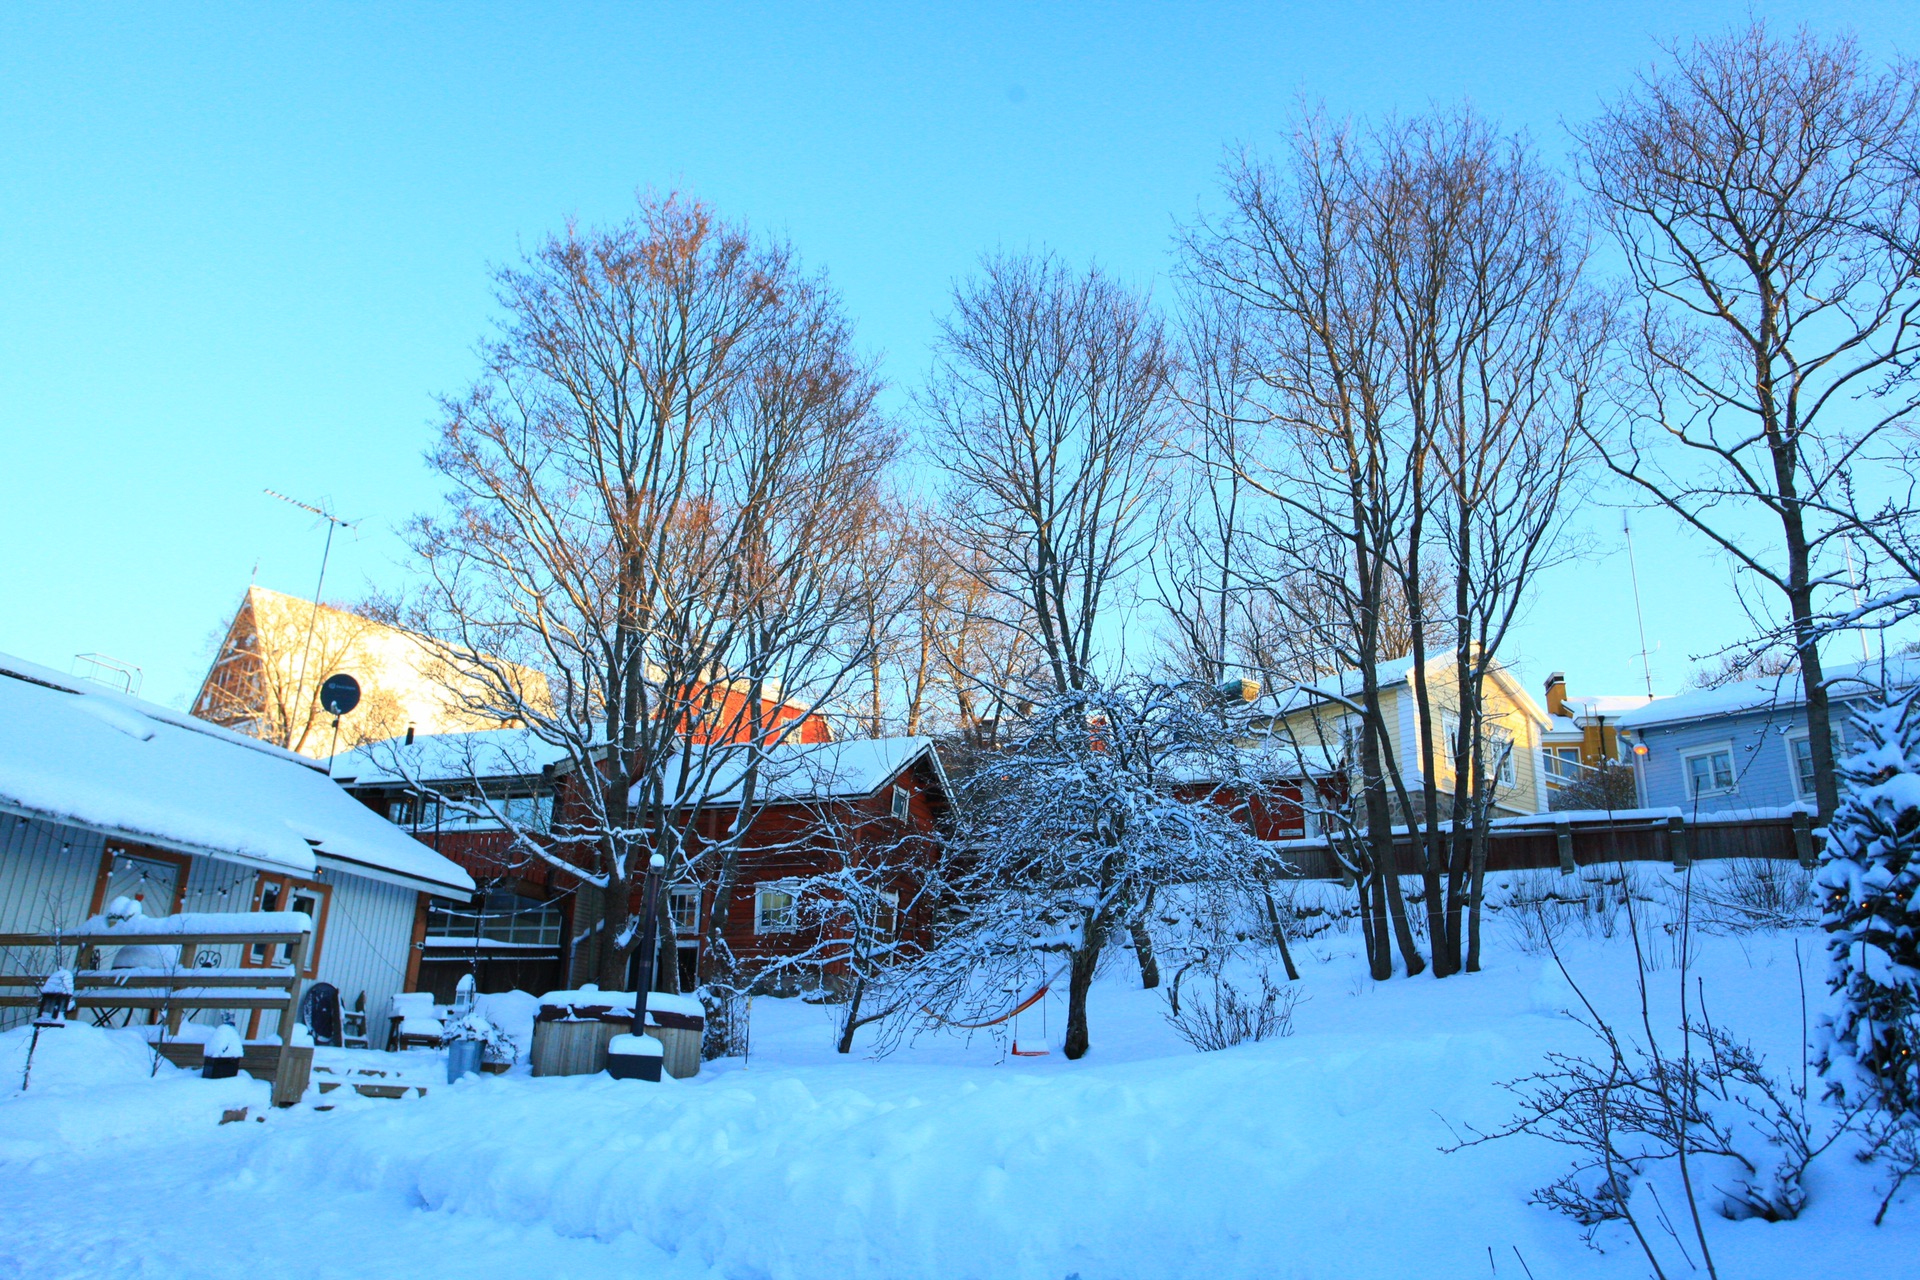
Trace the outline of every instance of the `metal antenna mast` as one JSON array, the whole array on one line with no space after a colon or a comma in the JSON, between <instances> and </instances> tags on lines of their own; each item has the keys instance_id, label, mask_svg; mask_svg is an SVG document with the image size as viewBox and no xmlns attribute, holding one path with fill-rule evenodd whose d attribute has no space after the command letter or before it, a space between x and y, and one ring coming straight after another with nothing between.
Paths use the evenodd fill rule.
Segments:
<instances>
[{"instance_id":1,"label":"metal antenna mast","mask_svg":"<svg viewBox=\"0 0 1920 1280\"><path fill-rule=\"evenodd\" d=\"M1645 635L1643 615L1637 577L1637 568L1634 555L1629 515L1623 511L1623 531L1628 557L1641 651L1646 692L1650 700L1654 696L1650 672L1650 659Z\"/></svg>"},{"instance_id":2,"label":"metal antenna mast","mask_svg":"<svg viewBox=\"0 0 1920 1280\"><path fill-rule=\"evenodd\" d=\"M308 669L311 645L321 605L321 594L330 553L331 541L336 528L352 528L359 522L349 522L320 507L287 496L271 489L264 489L267 495L314 514L327 522L326 536L316 589L295 690L303 689Z\"/></svg>"}]
</instances>

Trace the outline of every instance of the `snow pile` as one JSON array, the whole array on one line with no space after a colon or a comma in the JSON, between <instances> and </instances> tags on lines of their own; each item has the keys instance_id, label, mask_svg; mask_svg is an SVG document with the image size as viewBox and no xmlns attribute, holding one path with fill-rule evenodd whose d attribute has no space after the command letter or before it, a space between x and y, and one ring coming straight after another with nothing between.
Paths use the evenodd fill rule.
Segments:
<instances>
[{"instance_id":1,"label":"snow pile","mask_svg":"<svg viewBox=\"0 0 1920 1280\"><path fill-rule=\"evenodd\" d=\"M1294 1036L1196 1055L1167 1026L1161 993L1141 990L1131 959L1118 954L1092 990L1093 1054L1071 1064L1059 1053L1064 1002L1054 997L997 1031L926 1036L880 1062L832 1052L835 1009L787 999L753 1002L751 1061L709 1064L696 1079L641 1085L605 1078L468 1077L398 1103L327 1094L336 1110L272 1112L268 1123L220 1126L182 1107L170 1132L148 1123L172 1088L211 1098L216 1084L178 1075L57 1099L76 1137L40 1133L24 1157L16 1136L21 1100L0 1103L0 1274L244 1277L300 1267L323 1239L328 1276L675 1277L1163 1280L1439 1276L1635 1277L1646 1268L1618 1223L1589 1251L1575 1226L1526 1199L1565 1170L1567 1151L1526 1137L1444 1154L1463 1127L1496 1128L1514 1105L1496 1084L1538 1069L1546 1052L1592 1052L1592 1037L1559 1009L1584 1007L1551 958L1519 949L1518 910L1492 907L1485 971L1469 978L1368 981L1352 928L1301 933L1302 992ZM1708 1221L1720 1274L1751 1280L1906 1273L1920 1244L1920 1194L1896 1204L1883 1228L1870 1227L1878 1175L1838 1149L1815 1168L1807 1213L1791 1223ZM1802 977L1818 999L1817 930L1697 936L1693 969L1719 1024L1752 1038L1777 1069L1799 1075ZM1570 917L1554 945L1583 994L1618 1027L1637 1027L1641 1008L1627 937L1586 931ZM1665 948L1650 946L1652 1021L1673 1025L1680 978ZM1655 898L1678 880L1652 866L1634 884ZM1005 1050L1013 1033L1050 1056L1014 1059ZM90 1155L87 1135L119 1125L126 1134ZM407 1056L352 1053L352 1065L387 1066ZM532 996L482 997L531 1011Z\"/></svg>"},{"instance_id":2,"label":"snow pile","mask_svg":"<svg viewBox=\"0 0 1920 1280\"><path fill-rule=\"evenodd\" d=\"M71 1022L63 1028L43 1030L34 1049L29 1089L19 1090L33 1028L21 1027L0 1034L0 1170L15 1162L70 1161L75 1154L102 1145L123 1145L144 1140L170 1140L203 1127L214 1128L223 1110L238 1106L267 1107L271 1086L244 1076L209 1082L154 1057L139 1029L105 1030Z\"/></svg>"},{"instance_id":3,"label":"snow pile","mask_svg":"<svg viewBox=\"0 0 1920 1280\"><path fill-rule=\"evenodd\" d=\"M516 990L504 993L480 994L476 999L475 1010L503 1032L513 1041L518 1056L525 1057L531 1049L534 1023L540 999L526 992Z\"/></svg>"}]
</instances>

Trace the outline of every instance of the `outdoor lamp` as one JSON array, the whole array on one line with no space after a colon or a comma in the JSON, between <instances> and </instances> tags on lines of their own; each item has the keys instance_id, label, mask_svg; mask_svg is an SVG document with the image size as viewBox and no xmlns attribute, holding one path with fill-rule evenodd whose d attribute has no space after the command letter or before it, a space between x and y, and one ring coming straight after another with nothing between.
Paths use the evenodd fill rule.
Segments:
<instances>
[{"instance_id":1,"label":"outdoor lamp","mask_svg":"<svg viewBox=\"0 0 1920 1280\"><path fill-rule=\"evenodd\" d=\"M69 970L61 969L53 972L41 987L39 1003L32 1025L39 1028L64 1027L67 1010L72 998L72 976Z\"/></svg>"}]
</instances>

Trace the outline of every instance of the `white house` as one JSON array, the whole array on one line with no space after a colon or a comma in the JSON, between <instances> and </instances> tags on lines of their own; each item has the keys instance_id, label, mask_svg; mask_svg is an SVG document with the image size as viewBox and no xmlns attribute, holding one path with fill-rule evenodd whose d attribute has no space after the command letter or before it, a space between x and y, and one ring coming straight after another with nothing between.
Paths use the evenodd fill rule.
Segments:
<instances>
[{"instance_id":1,"label":"white house","mask_svg":"<svg viewBox=\"0 0 1920 1280\"><path fill-rule=\"evenodd\" d=\"M429 898L469 899L475 887L467 873L349 795L328 776L324 764L86 681L0 653L0 934L70 929L119 896L138 899L146 916L254 910L302 911L313 918L314 935L302 976L338 987L343 1005L382 1011L392 993L411 989ZM227 956L203 955L201 964L246 967L250 958L232 945ZM0 1030L22 1020L31 1011L0 1011ZM0 964L17 969L30 958L0 953Z\"/></svg>"}]
</instances>

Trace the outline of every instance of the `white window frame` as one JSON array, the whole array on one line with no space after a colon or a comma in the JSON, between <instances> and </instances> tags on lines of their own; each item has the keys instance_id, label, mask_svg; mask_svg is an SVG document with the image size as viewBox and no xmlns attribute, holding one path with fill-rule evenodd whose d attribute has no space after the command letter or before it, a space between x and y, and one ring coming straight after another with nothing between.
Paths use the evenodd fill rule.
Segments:
<instances>
[{"instance_id":1,"label":"white window frame","mask_svg":"<svg viewBox=\"0 0 1920 1280\"><path fill-rule=\"evenodd\" d=\"M890 810L892 818L897 821L905 822L909 820L911 815L911 795L905 787L895 785L892 789Z\"/></svg>"},{"instance_id":2,"label":"white window frame","mask_svg":"<svg viewBox=\"0 0 1920 1280\"><path fill-rule=\"evenodd\" d=\"M1549 785L1563 786L1578 780L1581 764L1579 747L1565 744L1554 744L1542 747L1542 761Z\"/></svg>"},{"instance_id":3,"label":"white window frame","mask_svg":"<svg viewBox=\"0 0 1920 1280\"><path fill-rule=\"evenodd\" d=\"M1684 791L1688 799L1695 800L1708 797L1732 795L1737 794L1739 789L1739 774L1736 768L1732 742L1727 741L1689 749L1680 753L1680 763ZM1692 763L1695 759L1724 754L1728 760L1729 786L1701 790L1695 790Z\"/></svg>"},{"instance_id":4,"label":"white window frame","mask_svg":"<svg viewBox=\"0 0 1920 1280\"><path fill-rule=\"evenodd\" d=\"M1797 751L1800 744L1805 743L1810 744L1811 731L1803 730L1785 734L1789 782L1797 799L1812 801L1816 796L1811 776L1811 763L1809 755L1809 774L1806 787L1802 786ZM1832 730L1833 753L1836 766L1845 754L1844 738L1838 728Z\"/></svg>"},{"instance_id":5,"label":"white window frame","mask_svg":"<svg viewBox=\"0 0 1920 1280\"><path fill-rule=\"evenodd\" d=\"M753 899L755 935L795 932L799 929L798 906L799 881L790 879L761 882L755 886ZM768 923L762 900L765 894L780 893L788 897L788 919L783 923Z\"/></svg>"},{"instance_id":6,"label":"white window frame","mask_svg":"<svg viewBox=\"0 0 1920 1280\"><path fill-rule=\"evenodd\" d=\"M882 891L878 896L882 906L880 911L876 913L875 930L876 942L891 943L897 939L899 926L899 893L895 891Z\"/></svg>"},{"instance_id":7,"label":"white window frame","mask_svg":"<svg viewBox=\"0 0 1920 1280\"><path fill-rule=\"evenodd\" d=\"M676 936L697 936L699 932L701 901L701 887L696 883L681 883L668 886L669 902L669 912ZM676 899L684 899L690 897L692 904L691 912L684 916L674 904Z\"/></svg>"},{"instance_id":8,"label":"white window frame","mask_svg":"<svg viewBox=\"0 0 1920 1280\"><path fill-rule=\"evenodd\" d=\"M1517 785L1517 756L1520 749L1520 744L1515 734L1503 725L1494 724L1487 727L1487 743L1482 749L1485 754L1497 756L1498 762L1493 780L1495 786L1511 788Z\"/></svg>"}]
</instances>

